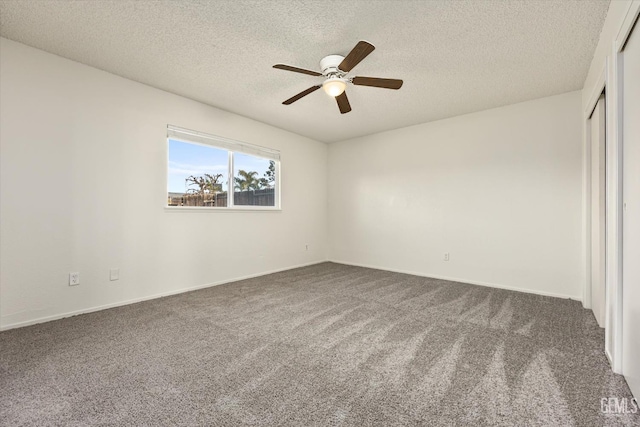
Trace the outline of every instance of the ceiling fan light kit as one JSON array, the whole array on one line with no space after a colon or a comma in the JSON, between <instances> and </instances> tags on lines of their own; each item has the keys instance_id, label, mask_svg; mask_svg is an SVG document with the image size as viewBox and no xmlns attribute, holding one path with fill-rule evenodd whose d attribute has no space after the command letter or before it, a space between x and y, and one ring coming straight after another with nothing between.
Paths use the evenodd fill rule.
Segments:
<instances>
[{"instance_id":1,"label":"ceiling fan light kit","mask_svg":"<svg viewBox=\"0 0 640 427\"><path fill-rule=\"evenodd\" d=\"M329 95L335 97L340 95L344 92L346 88L346 84L345 80L338 77L330 77L324 81L322 85L325 92Z\"/></svg>"},{"instance_id":2,"label":"ceiling fan light kit","mask_svg":"<svg viewBox=\"0 0 640 427\"><path fill-rule=\"evenodd\" d=\"M307 95L322 87L325 92L336 99L340 112L344 114L352 110L351 109L345 90L348 82L349 84L398 90L402 85L404 81L396 79L385 79L369 77L356 77L350 78L346 76L350 71L375 49L373 45L365 41L360 41L351 51L346 57L339 55L330 55L323 58L320 62L321 73L287 65L281 64L277 64L273 66L274 68L322 77L325 79L322 85L313 86L288 99L283 102L284 105L289 105Z\"/></svg>"},{"instance_id":3,"label":"ceiling fan light kit","mask_svg":"<svg viewBox=\"0 0 640 427\"><path fill-rule=\"evenodd\" d=\"M326 77L326 79L322 85L325 92L332 97L336 97L340 95L345 91L347 80L342 77L346 74L338 68L344 59L344 57L340 55L330 55L320 60L320 68L322 71L322 75Z\"/></svg>"}]
</instances>

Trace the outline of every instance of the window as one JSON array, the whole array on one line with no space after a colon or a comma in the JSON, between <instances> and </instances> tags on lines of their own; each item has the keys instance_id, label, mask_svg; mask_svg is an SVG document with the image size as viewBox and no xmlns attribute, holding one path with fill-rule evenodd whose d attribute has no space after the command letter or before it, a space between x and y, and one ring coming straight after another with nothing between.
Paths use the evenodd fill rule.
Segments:
<instances>
[{"instance_id":1,"label":"window","mask_svg":"<svg viewBox=\"0 0 640 427\"><path fill-rule=\"evenodd\" d=\"M279 209L279 177L280 155L278 151L172 126L168 126L168 159L167 206L174 207L207 208L226 209L230 208L243 209Z\"/></svg>"}]
</instances>

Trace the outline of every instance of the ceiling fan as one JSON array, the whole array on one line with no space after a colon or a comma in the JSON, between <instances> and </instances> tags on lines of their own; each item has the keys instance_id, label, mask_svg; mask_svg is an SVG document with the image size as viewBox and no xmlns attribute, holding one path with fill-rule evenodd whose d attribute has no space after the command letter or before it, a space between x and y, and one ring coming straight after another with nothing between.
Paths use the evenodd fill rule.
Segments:
<instances>
[{"instance_id":1,"label":"ceiling fan","mask_svg":"<svg viewBox=\"0 0 640 427\"><path fill-rule=\"evenodd\" d=\"M402 80L370 77L348 77L347 75L351 70L371 53L375 48L373 45L365 41L359 41L346 57L339 55L330 55L323 58L320 62L320 66L321 72L318 72L282 64L277 64L273 66L274 68L306 74L314 76L321 76L325 78L322 84L313 86L288 99L283 102L284 105L289 105L298 100L322 87L328 95L335 97L340 111L344 115L352 110L345 91L347 83L357 85L399 90L404 82Z\"/></svg>"}]
</instances>

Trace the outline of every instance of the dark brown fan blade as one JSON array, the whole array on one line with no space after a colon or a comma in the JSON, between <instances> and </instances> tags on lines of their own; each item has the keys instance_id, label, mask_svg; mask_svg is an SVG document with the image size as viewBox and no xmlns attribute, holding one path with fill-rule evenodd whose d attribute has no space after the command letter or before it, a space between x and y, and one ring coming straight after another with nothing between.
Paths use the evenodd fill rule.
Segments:
<instances>
[{"instance_id":1,"label":"dark brown fan blade","mask_svg":"<svg viewBox=\"0 0 640 427\"><path fill-rule=\"evenodd\" d=\"M313 71L299 68L287 65L281 64L277 64L272 67L275 68L290 71L306 74L314 76L322 76L322 74L318 72Z\"/></svg>"},{"instance_id":2,"label":"dark brown fan blade","mask_svg":"<svg viewBox=\"0 0 640 427\"><path fill-rule=\"evenodd\" d=\"M289 105L307 95L317 90L321 87L321 85L317 85L307 89L292 97L288 99L283 102L284 105Z\"/></svg>"},{"instance_id":3,"label":"dark brown fan blade","mask_svg":"<svg viewBox=\"0 0 640 427\"><path fill-rule=\"evenodd\" d=\"M351 107L347 97L346 92L343 92L342 94L336 97L336 100L341 113L342 115L351 111Z\"/></svg>"},{"instance_id":4,"label":"dark brown fan blade","mask_svg":"<svg viewBox=\"0 0 640 427\"><path fill-rule=\"evenodd\" d=\"M360 41L343 60L338 67L341 70L345 72L349 72L375 49L373 45L365 41Z\"/></svg>"},{"instance_id":5,"label":"dark brown fan blade","mask_svg":"<svg viewBox=\"0 0 640 427\"><path fill-rule=\"evenodd\" d=\"M403 80L394 79L390 79L367 77L354 77L351 82L355 85L359 85L375 87L381 88L394 89L396 90L401 88L403 84Z\"/></svg>"}]
</instances>

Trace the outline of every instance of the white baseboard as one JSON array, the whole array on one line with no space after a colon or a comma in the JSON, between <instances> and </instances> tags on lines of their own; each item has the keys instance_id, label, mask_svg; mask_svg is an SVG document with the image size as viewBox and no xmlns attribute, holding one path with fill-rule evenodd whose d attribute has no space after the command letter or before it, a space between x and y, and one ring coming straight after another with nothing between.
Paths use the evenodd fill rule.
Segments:
<instances>
[{"instance_id":1,"label":"white baseboard","mask_svg":"<svg viewBox=\"0 0 640 427\"><path fill-rule=\"evenodd\" d=\"M536 290L515 287L498 284L458 278L428 274L420 272L375 266L344 261L330 259L329 262L353 266L373 269L393 272L431 278L469 284L495 288L526 293L573 300L582 302L581 297L573 295L569 295L553 293Z\"/></svg>"},{"instance_id":2,"label":"white baseboard","mask_svg":"<svg viewBox=\"0 0 640 427\"><path fill-rule=\"evenodd\" d=\"M399 273L463 283L471 284L545 296L576 300L581 302L581 298L575 296L545 292L536 290L520 288L498 284L458 278L428 274L413 271L375 266L338 260L322 260L258 273L187 288L180 289L118 302L73 311L20 322L12 323L0 327L0 331L18 328L74 316L150 300L183 293L234 282L253 278L275 273L328 262Z\"/></svg>"},{"instance_id":3,"label":"white baseboard","mask_svg":"<svg viewBox=\"0 0 640 427\"><path fill-rule=\"evenodd\" d=\"M145 301L164 297L188 292L215 286L253 278L280 272L327 262L327 260L323 260L302 264L258 273L230 279L223 280L203 285L175 290L138 298L77 310L60 314L52 315L30 320L12 323L0 327L0 331L8 330L61 319L69 317L132 304Z\"/></svg>"}]
</instances>

